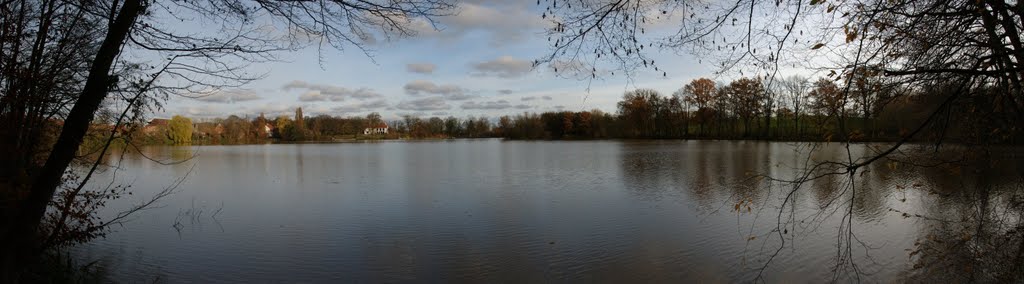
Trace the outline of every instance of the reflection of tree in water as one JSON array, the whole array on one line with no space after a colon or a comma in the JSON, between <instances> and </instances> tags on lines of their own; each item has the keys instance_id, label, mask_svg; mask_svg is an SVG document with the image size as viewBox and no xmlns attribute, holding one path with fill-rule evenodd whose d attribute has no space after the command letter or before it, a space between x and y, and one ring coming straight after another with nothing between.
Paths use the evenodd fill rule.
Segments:
<instances>
[{"instance_id":1,"label":"reflection of tree in water","mask_svg":"<svg viewBox=\"0 0 1024 284\"><path fill-rule=\"evenodd\" d=\"M763 180L754 174L765 169L764 165L769 164L768 152L764 147L767 143L754 143L757 145L745 145L750 142L727 142L717 141L713 143L691 145L697 149L693 151L685 151L678 149L667 151L660 144L638 143L623 143L619 160L626 189L633 195L652 200L659 200L670 194L690 195L703 210L718 206L715 199L719 196L728 196L730 200L754 200L762 197L763 191L759 188ZM682 188L690 188L681 192L668 190ZM730 178L735 176L744 177L740 179Z\"/></svg>"},{"instance_id":2,"label":"reflection of tree in water","mask_svg":"<svg viewBox=\"0 0 1024 284\"><path fill-rule=\"evenodd\" d=\"M888 211L887 202L891 188L885 185L883 180L876 174L879 170L877 165L869 165L866 170L857 178L856 182L858 183L857 187L865 189L857 194L853 201L854 208L853 212L858 219L865 221L873 221L881 219Z\"/></svg>"},{"instance_id":3,"label":"reflection of tree in water","mask_svg":"<svg viewBox=\"0 0 1024 284\"><path fill-rule=\"evenodd\" d=\"M770 262L777 246L799 242L811 235L829 235L822 245L837 247L832 269L834 280L866 279L878 271L903 270L892 266L910 257L916 269L904 276L913 281L945 280L1000 282L1016 280L1024 269L1019 265L1024 258L1024 222L1023 196L1017 194L1024 179L1017 170L1020 163L1004 153L1003 162L966 164L964 156L951 157L933 151L907 151L873 164L864 166L851 173L840 167L826 167L811 171L807 167L851 156L854 160L874 155L871 146L817 145L797 154L800 163L792 163L793 150L771 150L742 143L726 143L719 144L692 144L701 151L664 151L643 143L625 143L619 159L625 186L634 196L659 200L674 192L668 188L679 188L706 213L740 204L742 219L751 221L752 245L767 244L755 258L758 265ZM770 182L755 174L770 171L776 176L816 174L798 185L800 190L793 190L794 183ZM905 229L891 229L893 225L922 227L906 231L921 235L916 245L911 246L913 241L895 233ZM788 152L774 157L771 152ZM773 275L781 268L772 266ZM780 225L774 231L776 218Z\"/></svg>"},{"instance_id":4,"label":"reflection of tree in water","mask_svg":"<svg viewBox=\"0 0 1024 284\"><path fill-rule=\"evenodd\" d=\"M758 142L743 141L739 142L729 143L730 147L728 151L731 155L729 160L724 167L734 172L729 176L738 177L743 177L728 184L728 187L731 191L732 200L747 201L761 200L764 192L761 187L763 179L756 174L765 171L765 160L767 160L767 151L764 147L768 143Z\"/></svg>"},{"instance_id":5,"label":"reflection of tree in water","mask_svg":"<svg viewBox=\"0 0 1024 284\"><path fill-rule=\"evenodd\" d=\"M665 172L667 158L665 152L658 151L654 144L642 143L627 143L621 145L625 148L620 151L621 156L619 160L621 164L620 168L623 172L624 186L631 194L646 200L659 200L664 197L666 189L671 186L667 181L668 173Z\"/></svg>"},{"instance_id":6,"label":"reflection of tree in water","mask_svg":"<svg viewBox=\"0 0 1024 284\"><path fill-rule=\"evenodd\" d=\"M781 186L779 203L772 205L779 209L773 219L779 225L767 229L771 231L766 237L772 238L772 249L762 253L764 266L759 272L764 272L775 258L779 256L783 248L813 231L826 230L835 234L831 242L836 248L832 271L833 281L846 280L859 280L876 272L886 270L883 266L892 266L875 260L875 254L884 258L894 256L878 249L888 241L873 242L865 240L891 237L899 243L901 237L885 226L872 225L884 220L884 224L897 224L889 217L896 218L906 210L906 196L906 192L928 198L928 192L911 192L915 190L924 189L919 180L947 183L947 179L923 175L924 170L949 174L949 169L941 166L949 163L950 159L922 159L919 153L902 153L898 156L914 162L928 161L916 164L897 161L886 161L903 166L896 167L883 162L849 169L848 164L832 162L838 160L858 161L874 154L868 145L851 146L832 144L814 144L806 151L797 155L808 157L806 161L791 164L795 178L787 180L776 178L785 176L776 173L771 184ZM812 199L805 202L801 200L801 191L810 191ZM802 205L811 205L812 210L802 210Z\"/></svg>"},{"instance_id":7,"label":"reflection of tree in water","mask_svg":"<svg viewBox=\"0 0 1024 284\"><path fill-rule=\"evenodd\" d=\"M721 164L715 162L719 160L714 157L709 157L708 151L695 151L696 158L690 160L689 168L694 172L693 177L689 179L692 183L687 186L690 190L690 194L695 199L701 211L710 211L713 207L714 187L712 173L721 172L722 168Z\"/></svg>"},{"instance_id":8,"label":"reflection of tree in water","mask_svg":"<svg viewBox=\"0 0 1024 284\"><path fill-rule=\"evenodd\" d=\"M1020 164L1013 151L1002 153L997 157L978 153L986 150L969 150L965 152L942 152L919 149L893 157L890 161L868 167L866 174L846 176L845 184L856 184L857 190L850 192L849 201L849 214L865 221L875 220L883 206L905 218L914 218L922 226L917 239L907 253L913 264L907 280L926 282L1018 282L1024 279L1024 235L1021 231L1024 226L1024 195L1020 194L1024 186L1024 178L1019 170ZM850 251L850 247L863 247L867 252L871 245L862 242L856 237L859 232L841 228L840 236L846 234L848 239L840 245L840 251ZM846 255L838 261L853 268L848 272L855 277L864 273L849 259L852 255ZM900 209L897 204L907 202L908 193L921 202L916 206ZM839 176L840 192L853 189L842 186L842 176ZM893 200L898 201L890 207L884 203ZM844 199L841 192L835 201ZM872 176L872 172L885 173ZM949 153L959 155L950 158Z\"/></svg>"},{"instance_id":9,"label":"reflection of tree in water","mask_svg":"<svg viewBox=\"0 0 1024 284\"><path fill-rule=\"evenodd\" d=\"M810 182L810 187L813 193L815 200L815 202L819 208L824 208L829 207L836 198L840 190L839 190L842 178L834 176L826 176L819 179L814 180Z\"/></svg>"},{"instance_id":10,"label":"reflection of tree in water","mask_svg":"<svg viewBox=\"0 0 1024 284\"><path fill-rule=\"evenodd\" d=\"M884 174L879 173L888 171L872 165L855 177L844 176L830 175L809 181L807 185L812 193L816 207L820 209L831 208L848 201L840 198L845 194L849 194L851 189L851 182L856 183L854 187L857 191L852 200L852 212L859 221L868 221L877 220L887 213L887 200L890 196L890 191Z\"/></svg>"},{"instance_id":11,"label":"reflection of tree in water","mask_svg":"<svg viewBox=\"0 0 1024 284\"><path fill-rule=\"evenodd\" d=\"M170 147L170 156L171 160L176 161L182 161L187 160L193 157L194 153L192 147L182 146L184 147Z\"/></svg>"},{"instance_id":12,"label":"reflection of tree in water","mask_svg":"<svg viewBox=\"0 0 1024 284\"><path fill-rule=\"evenodd\" d=\"M1024 193L1024 179L1015 160L1007 162L980 162L970 166L973 170L957 182L939 183L938 189L924 188L936 199L922 208L922 212L911 216L928 220L930 227L921 233L909 255L914 262L911 280L926 282L936 281L945 282L1019 282L1024 280ZM951 167L936 167L924 172L929 180L948 180Z\"/></svg>"}]
</instances>

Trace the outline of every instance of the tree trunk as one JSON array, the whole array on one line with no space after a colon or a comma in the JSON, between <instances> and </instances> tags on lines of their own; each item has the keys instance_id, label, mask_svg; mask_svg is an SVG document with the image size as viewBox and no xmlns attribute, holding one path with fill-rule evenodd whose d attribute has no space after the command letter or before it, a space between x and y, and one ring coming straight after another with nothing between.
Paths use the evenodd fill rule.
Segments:
<instances>
[{"instance_id":1,"label":"tree trunk","mask_svg":"<svg viewBox=\"0 0 1024 284\"><path fill-rule=\"evenodd\" d=\"M800 139L801 134L800 121L800 117L799 108L795 108L794 114L795 134L796 139Z\"/></svg>"},{"instance_id":2,"label":"tree trunk","mask_svg":"<svg viewBox=\"0 0 1024 284\"><path fill-rule=\"evenodd\" d=\"M118 13L116 18L110 25L105 38L91 66L86 83L79 97L65 119L61 132L49 156L31 186L29 195L18 208L17 216L3 234L4 257L0 262L0 282L11 283L17 282L23 265L30 263L40 253L37 240L37 230L51 199L61 184L64 173L74 158L92 119L108 92L108 88L112 83L110 70L139 14L144 9L140 0L126 0Z\"/></svg>"},{"instance_id":3,"label":"tree trunk","mask_svg":"<svg viewBox=\"0 0 1024 284\"><path fill-rule=\"evenodd\" d=\"M683 134L682 134L684 138L689 138L689 130L690 120L692 119L692 115L688 114L689 113L684 112L684 125Z\"/></svg>"}]
</instances>

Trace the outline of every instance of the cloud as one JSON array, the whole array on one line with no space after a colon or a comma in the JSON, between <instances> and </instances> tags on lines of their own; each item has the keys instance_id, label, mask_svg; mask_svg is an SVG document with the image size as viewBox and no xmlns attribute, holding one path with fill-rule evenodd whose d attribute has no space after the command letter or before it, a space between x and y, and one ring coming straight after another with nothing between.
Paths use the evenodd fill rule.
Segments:
<instances>
[{"instance_id":1,"label":"cloud","mask_svg":"<svg viewBox=\"0 0 1024 284\"><path fill-rule=\"evenodd\" d=\"M298 99L303 102L326 101L333 99L328 96L324 95L319 91L308 91L300 95ZM343 97L336 97L337 100L341 100Z\"/></svg>"},{"instance_id":2,"label":"cloud","mask_svg":"<svg viewBox=\"0 0 1024 284\"><path fill-rule=\"evenodd\" d=\"M463 103L460 107L464 110L501 110L514 109L523 110L535 108L527 105L516 105L514 106L505 99L500 99L498 100L494 100L494 102L484 102L480 103L476 102L469 102Z\"/></svg>"},{"instance_id":3,"label":"cloud","mask_svg":"<svg viewBox=\"0 0 1024 284\"><path fill-rule=\"evenodd\" d=\"M485 102L481 103L473 102L467 102L461 105L463 110L503 110L507 109L512 108L512 104L509 103L508 100L503 99L499 99L494 102Z\"/></svg>"},{"instance_id":4,"label":"cloud","mask_svg":"<svg viewBox=\"0 0 1024 284\"><path fill-rule=\"evenodd\" d=\"M199 101L211 103L231 103L249 101L263 99L252 90L244 89L236 89L234 90L214 90L207 92L197 93L189 96Z\"/></svg>"},{"instance_id":5,"label":"cloud","mask_svg":"<svg viewBox=\"0 0 1024 284\"><path fill-rule=\"evenodd\" d=\"M502 95L508 95L514 93L514 91L513 90L505 89L500 89L502 90L498 90L497 92Z\"/></svg>"},{"instance_id":6,"label":"cloud","mask_svg":"<svg viewBox=\"0 0 1024 284\"><path fill-rule=\"evenodd\" d=\"M373 101L355 104L336 106L330 109L335 112L350 113L354 113L374 110L381 109L389 107L389 104L383 99Z\"/></svg>"},{"instance_id":7,"label":"cloud","mask_svg":"<svg viewBox=\"0 0 1024 284\"><path fill-rule=\"evenodd\" d=\"M453 84L438 85L432 82L424 80L417 80L408 83L403 87L406 93L410 95L441 95L444 99L456 101L459 100L464 100L477 97L476 95L468 94L468 90Z\"/></svg>"},{"instance_id":8,"label":"cloud","mask_svg":"<svg viewBox=\"0 0 1024 284\"><path fill-rule=\"evenodd\" d=\"M383 96L372 89L368 88L349 89L344 87L321 84L315 84L299 80L295 80L283 85L282 89L286 91L295 90L307 90L299 96L299 100L305 102L342 101L347 98L353 98L361 100L380 97Z\"/></svg>"},{"instance_id":9,"label":"cloud","mask_svg":"<svg viewBox=\"0 0 1024 284\"><path fill-rule=\"evenodd\" d=\"M274 118L278 116L293 116L295 109L300 105L290 105L279 103L265 103L267 104L247 108L246 113L254 115L258 115L262 112L268 118Z\"/></svg>"},{"instance_id":10,"label":"cloud","mask_svg":"<svg viewBox=\"0 0 1024 284\"><path fill-rule=\"evenodd\" d=\"M379 100L362 104L363 107L368 108L384 108L389 106L385 100L381 99L382 100Z\"/></svg>"},{"instance_id":11,"label":"cloud","mask_svg":"<svg viewBox=\"0 0 1024 284\"><path fill-rule=\"evenodd\" d=\"M405 92L410 95L429 94L437 94L446 95L463 93L465 91L460 87L452 84L442 85L438 85L426 80L418 80L407 83L404 87Z\"/></svg>"},{"instance_id":12,"label":"cloud","mask_svg":"<svg viewBox=\"0 0 1024 284\"><path fill-rule=\"evenodd\" d=\"M458 5L456 16L441 18L440 21L447 32L460 36L475 30L485 31L491 35L491 45L504 45L523 41L528 33L541 31L547 24L536 12L530 10L528 1L515 2L511 1L494 1L488 4L463 2Z\"/></svg>"},{"instance_id":13,"label":"cloud","mask_svg":"<svg viewBox=\"0 0 1024 284\"><path fill-rule=\"evenodd\" d=\"M533 65L531 61L518 59L510 56L502 56L496 59L472 64L472 67L475 71L474 75L495 76L502 78L513 78L522 76L532 71Z\"/></svg>"},{"instance_id":14,"label":"cloud","mask_svg":"<svg viewBox=\"0 0 1024 284\"><path fill-rule=\"evenodd\" d=\"M580 75L584 74L588 76L594 71L592 66L579 60L573 59L571 60L555 60L549 63L549 67L557 74L562 75Z\"/></svg>"},{"instance_id":15,"label":"cloud","mask_svg":"<svg viewBox=\"0 0 1024 284\"><path fill-rule=\"evenodd\" d=\"M168 116L177 115L181 115L192 118L214 118L218 117L225 116L225 111L219 107L210 105L197 105L195 106L186 106L178 108L174 113L168 113Z\"/></svg>"},{"instance_id":16,"label":"cloud","mask_svg":"<svg viewBox=\"0 0 1024 284\"><path fill-rule=\"evenodd\" d=\"M448 112L440 111L436 112L433 112L432 115L437 116L444 116L448 115Z\"/></svg>"},{"instance_id":17,"label":"cloud","mask_svg":"<svg viewBox=\"0 0 1024 284\"><path fill-rule=\"evenodd\" d=\"M409 100L401 102L394 107L401 110L420 111L430 111L447 110L451 108L451 106L447 104L445 98L440 96L433 97L429 97L420 99Z\"/></svg>"},{"instance_id":18,"label":"cloud","mask_svg":"<svg viewBox=\"0 0 1024 284\"><path fill-rule=\"evenodd\" d=\"M430 37L446 41L455 42L474 32L481 32L490 38L490 45L495 46L502 46L525 41L528 35L540 33L543 29L551 24L540 17L538 13L529 9L532 5L526 1L471 1L461 1L457 4L453 15L435 18L437 26L422 18L412 18L404 25L417 36L421 38Z\"/></svg>"},{"instance_id":19,"label":"cloud","mask_svg":"<svg viewBox=\"0 0 1024 284\"><path fill-rule=\"evenodd\" d=\"M431 63L410 63L406 65L406 70L412 73L427 74L431 74L436 70L436 65Z\"/></svg>"},{"instance_id":20,"label":"cloud","mask_svg":"<svg viewBox=\"0 0 1024 284\"><path fill-rule=\"evenodd\" d=\"M445 99L452 101L459 101L471 99L479 97L477 95L465 94L453 94L455 95L451 95L445 96Z\"/></svg>"},{"instance_id":21,"label":"cloud","mask_svg":"<svg viewBox=\"0 0 1024 284\"><path fill-rule=\"evenodd\" d=\"M366 88L361 88L354 90L350 95L351 97L359 99L365 99L381 97L381 94L380 94L376 92L372 89Z\"/></svg>"},{"instance_id":22,"label":"cloud","mask_svg":"<svg viewBox=\"0 0 1024 284\"><path fill-rule=\"evenodd\" d=\"M554 99L552 97L548 95L543 95L545 96L536 97L538 96L533 96L521 97L520 99L521 101L525 101L544 100L550 100Z\"/></svg>"},{"instance_id":23,"label":"cloud","mask_svg":"<svg viewBox=\"0 0 1024 284\"><path fill-rule=\"evenodd\" d=\"M539 99L547 100L551 100L554 99L550 96L546 95L539 97L534 96L522 97L521 100L524 101L531 101Z\"/></svg>"}]
</instances>

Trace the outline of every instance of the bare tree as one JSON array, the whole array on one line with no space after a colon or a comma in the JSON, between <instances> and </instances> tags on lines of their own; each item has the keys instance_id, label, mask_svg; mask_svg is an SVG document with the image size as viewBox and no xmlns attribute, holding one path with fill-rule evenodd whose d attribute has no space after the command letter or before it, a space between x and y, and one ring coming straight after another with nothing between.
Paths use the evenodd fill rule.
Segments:
<instances>
[{"instance_id":1,"label":"bare tree","mask_svg":"<svg viewBox=\"0 0 1024 284\"><path fill-rule=\"evenodd\" d=\"M1024 6L1016 1L921 0L777 1L755 0L719 1L613 0L608 1L543 1L544 17L552 20L550 53L538 62L572 59L598 65L603 64L630 71L642 68L658 68L647 55L654 48L684 51L715 60L721 71L754 72L763 75L770 89L781 67L808 67L827 72L825 79L837 86L820 97L837 119L837 141L849 142L845 108L857 99L851 95L859 74L877 72L887 83L908 90L894 93L936 97L928 115L913 128L907 129L897 142L866 157L850 155L842 161L827 161L808 167L803 174L786 180L793 186L790 195L808 181L827 176L846 177L849 185L838 198L853 200L860 188L854 186L857 172L897 151L907 142L913 140L941 143L951 123L967 124L973 130L971 146L1021 140L1021 125L1024 120L1024 93L1021 81L1024 74L1024 44L1019 33L1024 27ZM856 241L850 214L845 214L838 245L837 269L848 266L855 275L859 275L856 265L850 262L851 248ZM667 21L676 28L674 32L652 32L654 24ZM782 240L785 219L779 211L778 237ZM806 62L822 62L811 66ZM827 86L820 80L818 86Z\"/></svg>"},{"instance_id":2,"label":"bare tree","mask_svg":"<svg viewBox=\"0 0 1024 284\"><path fill-rule=\"evenodd\" d=\"M2 34L0 41L1 83L5 89L0 101L5 137L17 137L14 145L27 150L14 171L23 175L4 179L5 215L0 231L0 282L17 281L21 265L30 261L42 247L37 233L48 206L60 187L68 181L64 178L76 156L93 120L104 105L132 109L124 112L136 114L160 107L162 101L173 95L191 96L213 89L238 86L262 77L257 74L249 74L246 67L252 63L274 60L277 53L310 45L340 49L352 46L368 54L365 45L379 37L386 39L411 35L422 29L433 27L434 18L452 13L453 4L445 0L352 1L336 0L314 2L257 0L247 1L162 1L158 0L86 1L45 0L41 1L5 1L0 3ZM216 24L197 33L174 28L185 21ZM59 133L51 143L42 143L44 128L57 122Z\"/></svg>"},{"instance_id":3,"label":"bare tree","mask_svg":"<svg viewBox=\"0 0 1024 284\"><path fill-rule=\"evenodd\" d=\"M762 88L763 96L763 108L762 113L764 117L764 128L762 132L762 137L771 137L771 125L772 117L776 112L778 102L779 92L776 92L775 88Z\"/></svg>"},{"instance_id":4,"label":"bare tree","mask_svg":"<svg viewBox=\"0 0 1024 284\"><path fill-rule=\"evenodd\" d=\"M788 105L791 109L793 113L794 125L794 136L799 137L802 135L800 122L801 112L806 103L805 98L806 98L809 86L809 82L807 78L795 75L781 79L779 85Z\"/></svg>"},{"instance_id":5,"label":"bare tree","mask_svg":"<svg viewBox=\"0 0 1024 284\"><path fill-rule=\"evenodd\" d=\"M766 84L771 86L780 67L786 65L821 68L844 88L844 101L854 101L847 96L857 72L867 73L872 69L892 83L919 87L949 81L954 77L972 87L997 87L1005 92L992 99L1007 110L998 114L1005 119L1020 119L1022 106L1020 73L1024 50L1019 33L1022 28L1019 3L999 1L888 1L866 0L844 1L780 1L746 0L718 2L617 0L613 1L544 1L540 3L546 10L541 16L554 22L548 31L552 40L552 51L538 61L575 60L597 64L611 64L628 72L640 68L659 68L646 55L654 50L665 49L690 52L717 60L723 70L760 72L767 75ZM652 31L665 23L678 27L674 32ZM819 57L822 64L807 66L808 57Z\"/></svg>"}]
</instances>

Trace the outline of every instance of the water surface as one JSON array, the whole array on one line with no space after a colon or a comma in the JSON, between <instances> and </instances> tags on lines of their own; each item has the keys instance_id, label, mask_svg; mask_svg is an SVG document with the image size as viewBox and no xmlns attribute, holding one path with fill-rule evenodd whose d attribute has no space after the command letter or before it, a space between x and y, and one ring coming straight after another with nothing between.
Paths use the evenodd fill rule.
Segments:
<instances>
[{"instance_id":1,"label":"water surface","mask_svg":"<svg viewBox=\"0 0 1024 284\"><path fill-rule=\"evenodd\" d=\"M863 278L884 283L908 279L919 256L908 255L915 242L931 233L932 223L922 218L906 218L902 213L944 215L951 201L939 192L959 189L961 177L880 163L859 173L852 199L841 176L813 181L791 196L792 205L781 209L794 214L785 230L786 246L763 271L762 266L780 245L775 227L780 206L790 187L765 182L758 174L793 178L797 167L808 161L866 155L869 147L818 144L813 154L808 144L729 141L616 141L532 142L485 139L452 141L178 147L154 147L143 149L147 156L165 159L196 156L188 162L164 166L127 152L115 176L110 170L102 178L133 185L134 195L113 204L111 211L144 199L187 175L177 192L158 203L162 206L142 213L107 237L76 248L78 256L106 264L113 279L126 282L403 282L529 282L594 281L723 282L752 281L761 271L767 281L819 282L833 278L838 234L849 203L858 243L852 256Z\"/></svg>"}]
</instances>

